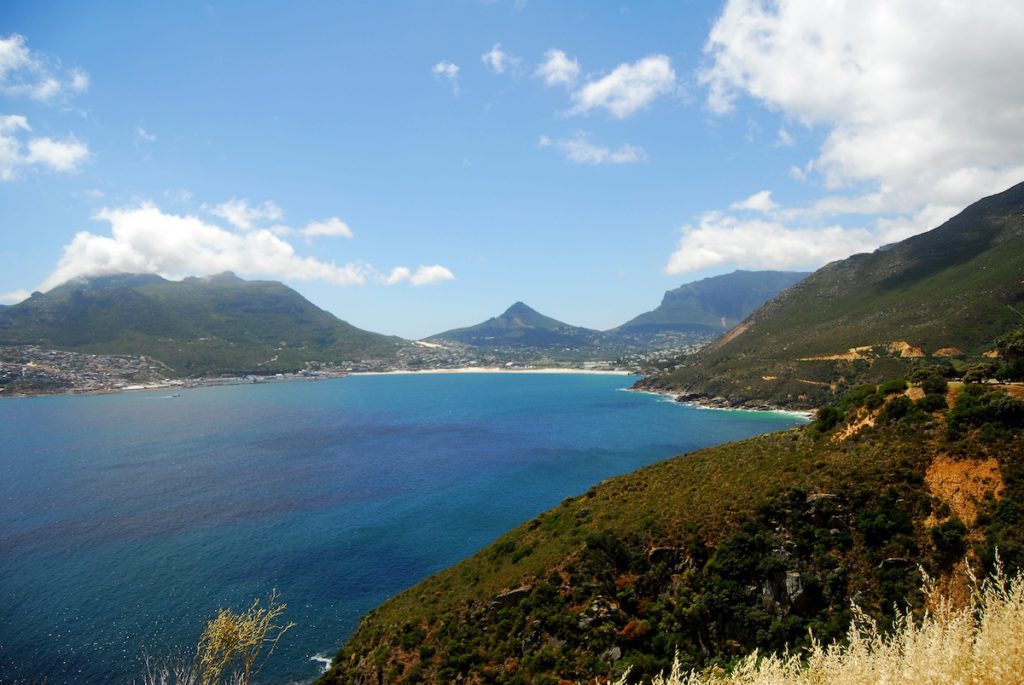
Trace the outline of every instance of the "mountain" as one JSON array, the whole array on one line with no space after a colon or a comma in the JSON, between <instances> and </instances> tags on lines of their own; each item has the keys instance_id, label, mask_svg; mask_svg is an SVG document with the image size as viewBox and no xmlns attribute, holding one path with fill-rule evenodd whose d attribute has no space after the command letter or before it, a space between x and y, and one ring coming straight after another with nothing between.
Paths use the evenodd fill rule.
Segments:
<instances>
[{"instance_id":1,"label":"mountain","mask_svg":"<svg viewBox=\"0 0 1024 685\"><path fill-rule=\"evenodd\" d=\"M643 380L641 387L676 391L697 398L717 397L734 406L754 398L788 406L807 407L831 401L847 386L904 372L914 362L957 366L990 350L993 339L1024 322L1024 183L976 202L939 227L867 254L859 254L827 265L775 297L694 358L680 360L681 368Z\"/></svg>"},{"instance_id":2,"label":"mountain","mask_svg":"<svg viewBox=\"0 0 1024 685\"><path fill-rule=\"evenodd\" d=\"M738 271L685 284L666 293L657 309L639 315L610 332L616 333L653 333L665 331L695 332L720 334L738 323L771 298L810 274L803 272L768 271Z\"/></svg>"},{"instance_id":3,"label":"mountain","mask_svg":"<svg viewBox=\"0 0 1024 685\"><path fill-rule=\"evenodd\" d=\"M0 310L0 345L32 344L49 348L90 353L146 355L165 364L177 374L188 375L249 372L267 373L302 369L307 361L342 362L394 356L401 340L357 329L316 306L283 284L269 281L246 281L229 272L214 276L171 281L153 274L123 274L75 279L44 293L34 293L29 299Z\"/></svg>"},{"instance_id":4,"label":"mountain","mask_svg":"<svg viewBox=\"0 0 1024 685\"><path fill-rule=\"evenodd\" d=\"M915 402L922 388L896 383L850 396L843 417L688 454L604 482L521 525L471 557L401 593L366 615L319 683L441 682L506 683L613 682L629 668L631 683L669 668L676 653L685 669L723 666L752 651L802 653L811 638L827 643L842 637L851 621L853 602L881 626L890 626L897 605L922 609L920 567L943 587L967 592L961 573L965 554L980 576L996 564L996 550L1010 573L1024 565L1024 528L1017 523L1024 494L1024 402L982 384L950 390L951 410L940 393Z\"/></svg>"},{"instance_id":5,"label":"mountain","mask_svg":"<svg viewBox=\"0 0 1024 685\"><path fill-rule=\"evenodd\" d=\"M601 333L595 330L573 326L543 315L521 302L517 302L500 315L473 326L451 330L432 336L429 340L450 341L472 346L494 348L510 347L515 348L572 348L590 346L601 337Z\"/></svg>"}]
</instances>

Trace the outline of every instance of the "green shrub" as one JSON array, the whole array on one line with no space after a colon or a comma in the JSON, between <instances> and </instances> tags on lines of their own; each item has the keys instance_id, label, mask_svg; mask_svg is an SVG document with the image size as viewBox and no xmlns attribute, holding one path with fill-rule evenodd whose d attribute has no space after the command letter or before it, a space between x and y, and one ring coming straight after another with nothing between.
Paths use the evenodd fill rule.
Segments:
<instances>
[{"instance_id":1,"label":"green shrub","mask_svg":"<svg viewBox=\"0 0 1024 685\"><path fill-rule=\"evenodd\" d=\"M833 428L842 420L843 416L841 412L833 406L826 405L819 408L813 425L816 430L822 433L827 432Z\"/></svg>"},{"instance_id":2,"label":"green shrub","mask_svg":"<svg viewBox=\"0 0 1024 685\"><path fill-rule=\"evenodd\" d=\"M926 395L914 403L920 409L929 413L947 409L948 407L945 395L933 393Z\"/></svg>"},{"instance_id":3,"label":"green shrub","mask_svg":"<svg viewBox=\"0 0 1024 685\"><path fill-rule=\"evenodd\" d=\"M901 378L897 378L885 382L879 385L877 393L882 396L898 392L903 392L907 389L908 385L905 379Z\"/></svg>"},{"instance_id":4,"label":"green shrub","mask_svg":"<svg viewBox=\"0 0 1024 685\"><path fill-rule=\"evenodd\" d=\"M947 568L965 556L966 550L966 540L967 528L963 522L955 517L933 527L930 532L935 551L936 560L942 567Z\"/></svg>"}]
</instances>

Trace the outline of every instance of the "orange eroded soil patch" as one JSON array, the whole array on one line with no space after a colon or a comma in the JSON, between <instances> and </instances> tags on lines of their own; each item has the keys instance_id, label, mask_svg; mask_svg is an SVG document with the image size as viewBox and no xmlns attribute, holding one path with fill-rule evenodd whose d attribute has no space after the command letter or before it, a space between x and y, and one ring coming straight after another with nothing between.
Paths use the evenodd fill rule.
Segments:
<instances>
[{"instance_id":1,"label":"orange eroded soil patch","mask_svg":"<svg viewBox=\"0 0 1024 685\"><path fill-rule=\"evenodd\" d=\"M997 460L993 457L985 460L954 460L945 456L938 456L926 471L925 480L932 495L946 503L959 519L969 526L973 525L976 519L979 505L989 493L999 498L1003 490L1003 483Z\"/></svg>"}]
</instances>

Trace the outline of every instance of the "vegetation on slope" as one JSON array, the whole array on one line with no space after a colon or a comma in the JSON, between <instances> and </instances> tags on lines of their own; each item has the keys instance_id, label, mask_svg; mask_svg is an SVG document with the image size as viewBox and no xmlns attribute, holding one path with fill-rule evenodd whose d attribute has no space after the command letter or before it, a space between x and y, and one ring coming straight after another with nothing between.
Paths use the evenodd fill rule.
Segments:
<instances>
[{"instance_id":1,"label":"vegetation on slope","mask_svg":"<svg viewBox=\"0 0 1024 685\"><path fill-rule=\"evenodd\" d=\"M1024 320L1024 182L1000 194L980 200L936 229L875 251L829 264L773 299L695 358L682 360L676 370L645 380L642 387L729 398L735 405L753 397L781 405L810 407L834 400L851 386L903 374L915 357L926 357L937 363L956 365L960 359L980 361L994 339Z\"/></svg>"},{"instance_id":2,"label":"vegetation on slope","mask_svg":"<svg viewBox=\"0 0 1024 685\"><path fill-rule=\"evenodd\" d=\"M393 356L400 340L358 329L320 309L280 282L245 281L227 272L218 276L169 281L155 275L123 274L72 281L0 311L0 345L32 344L47 348L102 354L146 355L165 364L184 376L220 373L268 373L301 370L307 361L338 362Z\"/></svg>"},{"instance_id":3,"label":"vegetation on slope","mask_svg":"<svg viewBox=\"0 0 1024 685\"><path fill-rule=\"evenodd\" d=\"M728 670L685 673L677 659L670 674L654 678L651 685L815 685L823 683L834 685L875 685L882 683L997 685L1019 681L1024 667L1024 575L1018 574L1010 578L997 573L973 589L971 600L966 606L958 606L931 586L929 596L930 608L919 622L910 612L899 612L893 632L884 631L868 617L859 615L849 629L844 643L816 644L807 652L783 657L750 654Z\"/></svg>"},{"instance_id":4,"label":"vegetation on slope","mask_svg":"<svg viewBox=\"0 0 1024 685\"><path fill-rule=\"evenodd\" d=\"M895 607L920 608L918 565L945 579L966 552L981 569L991 569L997 545L1011 571L1024 564L1024 403L984 385L950 392L952 410L937 405L919 384L873 386L843 408L824 412L812 426L699 451L608 481L521 526L467 560L398 595L368 615L338 655L322 683L421 682L539 683L615 679L628 670L633 681L668 670L676 654L683 670L727 664L755 649L770 652L806 648L810 629L818 640L841 640L850 622L852 600L883 627L899 619Z\"/></svg>"}]
</instances>

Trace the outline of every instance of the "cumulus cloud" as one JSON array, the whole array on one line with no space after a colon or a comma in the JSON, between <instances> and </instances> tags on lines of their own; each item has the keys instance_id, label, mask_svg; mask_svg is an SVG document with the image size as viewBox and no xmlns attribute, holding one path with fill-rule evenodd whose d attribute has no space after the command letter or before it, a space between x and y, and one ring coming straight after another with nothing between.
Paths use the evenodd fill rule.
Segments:
<instances>
[{"instance_id":1,"label":"cumulus cloud","mask_svg":"<svg viewBox=\"0 0 1024 685\"><path fill-rule=\"evenodd\" d=\"M421 265L414 271L407 267L402 266L393 268L388 275L382 278L383 282L388 285L393 285L407 282L415 286L429 285L454 280L455 276L450 270L440 265L425 266Z\"/></svg>"},{"instance_id":2,"label":"cumulus cloud","mask_svg":"<svg viewBox=\"0 0 1024 685\"><path fill-rule=\"evenodd\" d=\"M76 277L123 272L160 274L171 279L191 275L207 275L230 271L246 275L321 281L336 285L358 285L370 282L401 283L423 285L455 279L453 273L441 265L421 266L414 271L405 267L395 267L386 277L369 264L358 262L338 264L298 254L292 244L269 228L232 229L217 225L196 216L169 213L148 202L140 205L116 208L104 208L94 215L95 220L109 223L109 235L80 231L64 248L56 268L38 288L45 291ZM346 235L351 233L345 224L335 217L321 222L312 222L299 232L320 235Z\"/></svg>"},{"instance_id":3,"label":"cumulus cloud","mask_svg":"<svg viewBox=\"0 0 1024 685\"><path fill-rule=\"evenodd\" d=\"M722 265L778 268L811 267L900 240L935 227L976 199L1002 190L1024 179L1024 94L1017 65L1024 63L1024 4L1010 0L976 3L954 0L937 4L918 0L897 3L875 0L823 3L812 0L729 0L704 45L707 61L697 78L707 89L707 108L723 116L745 101L782 115L788 123L822 131L825 139L814 157L788 170L793 179L825 191L804 206L779 207L765 190L729 207L737 214L708 210L696 224L682 227L682 237L664 269L674 274ZM780 127L775 146L787 146L794 141L789 130ZM758 220L749 220L748 210L762 213Z\"/></svg>"},{"instance_id":4,"label":"cumulus cloud","mask_svg":"<svg viewBox=\"0 0 1024 685\"><path fill-rule=\"evenodd\" d=\"M496 74L502 74L519 64L520 58L511 55L503 51L500 43L495 43L491 49L480 57L489 70Z\"/></svg>"},{"instance_id":5,"label":"cumulus cloud","mask_svg":"<svg viewBox=\"0 0 1024 685\"><path fill-rule=\"evenodd\" d=\"M443 78L449 81L455 93L458 94L459 90L458 81L458 76L460 69L456 64L446 61L441 61L434 65L432 69L435 78Z\"/></svg>"},{"instance_id":6,"label":"cumulus cloud","mask_svg":"<svg viewBox=\"0 0 1024 685\"><path fill-rule=\"evenodd\" d=\"M570 59L565 52L559 49L550 49L545 54L545 60L537 69L534 74L537 78L542 78L548 87L559 85L570 87L576 83L580 72L579 62L574 58Z\"/></svg>"},{"instance_id":7,"label":"cumulus cloud","mask_svg":"<svg viewBox=\"0 0 1024 685\"><path fill-rule=\"evenodd\" d=\"M658 97L673 92L676 88L676 75L669 58L664 55L652 55L631 64L621 64L604 77L587 83L572 94L574 104L571 114L585 114L596 108L603 108L617 118L624 118L645 107Z\"/></svg>"},{"instance_id":8,"label":"cumulus cloud","mask_svg":"<svg viewBox=\"0 0 1024 685\"><path fill-rule=\"evenodd\" d=\"M64 69L56 58L28 49L26 37L18 34L12 34L6 37L0 37L0 92L10 96L26 96L37 101L48 102L56 102L88 90L90 79L88 73L79 68Z\"/></svg>"},{"instance_id":9,"label":"cumulus cloud","mask_svg":"<svg viewBox=\"0 0 1024 685\"><path fill-rule=\"evenodd\" d=\"M751 268L772 269L787 269L799 267L816 267L833 260L846 257L853 253L874 250L878 245L877 238L865 229L850 230L837 225L810 229L793 229L775 221L756 219L744 220L722 212L712 211L702 215L697 225L686 225L680 229L682 235L675 251L670 257L665 267L665 273L676 275L726 265L740 265Z\"/></svg>"},{"instance_id":10,"label":"cumulus cloud","mask_svg":"<svg viewBox=\"0 0 1024 685\"><path fill-rule=\"evenodd\" d=\"M754 211L767 212L777 208L778 206L771 198L771 191L764 190L750 196L744 200L732 204L730 208L734 210L750 210Z\"/></svg>"},{"instance_id":11,"label":"cumulus cloud","mask_svg":"<svg viewBox=\"0 0 1024 685\"><path fill-rule=\"evenodd\" d=\"M309 223L300 231L306 238L325 237L343 237L353 239L353 233L349 226L337 217L331 217L322 221L314 221Z\"/></svg>"},{"instance_id":12,"label":"cumulus cloud","mask_svg":"<svg viewBox=\"0 0 1024 685\"><path fill-rule=\"evenodd\" d=\"M320 280L339 285L361 284L365 281L370 269L359 263L336 264L298 255L290 244L266 229L238 232L228 230L193 216L164 213L150 202L138 206L99 210L94 218L110 223L110 236L81 231L65 246L57 267L41 286L44 291L78 276L123 272L156 273L173 278L189 275L207 275L226 271L304 280Z\"/></svg>"},{"instance_id":13,"label":"cumulus cloud","mask_svg":"<svg viewBox=\"0 0 1024 685\"><path fill-rule=\"evenodd\" d=\"M589 140L589 133L580 131L573 138L554 140L544 135L540 136L538 147L553 147L562 152L566 159L576 163L595 165L606 164L618 164L633 163L646 160L648 155L642 147L626 144L614 150L606 146L593 143Z\"/></svg>"},{"instance_id":14,"label":"cumulus cloud","mask_svg":"<svg viewBox=\"0 0 1024 685\"><path fill-rule=\"evenodd\" d=\"M14 181L23 169L42 168L54 171L68 173L77 171L88 158L90 153L87 145L71 135L61 139L55 139L48 137L27 137L31 130L26 117L19 115L0 115L0 181Z\"/></svg>"},{"instance_id":15,"label":"cumulus cloud","mask_svg":"<svg viewBox=\"0 0 1024 685\"><path fill-rule=\"evenodd\" d=\"M22 289L0 293L0 304L16 304L28 298L31 294L29 291Z\"/></svg>"},{"instance_id":16,"label":"cumulus cloud","mask_svg":"<svg viewBox=\"0 0 1024 685\"><path fill-rule=\"evenodd\" d=\"M248 200L233 198L223 203L209 207L209 213L224 219L234 227L245 230L250 230L258 223L266 221L279 221L284 217L283 212L273 201L264 201L261 205L251 206Z\"/></svg>"},{"instance_id":17,"label":"cumulus cloud","mask_svg":"<svg viewBox=\"0 0 1024 685\"><path fill-rule=\"evenodd\" d=\"M713 112L728 113L741 97L748 97L807 126L824 128L828 134L812 165L795 169L794 176L806 176L813 170L833 192L865 185L877 187L884 195L885 210L913 214L925 203L960 206L1024 179L1024 95L1018 66L1024 62L1024 5L1016 0L995 0L983 3L955 0L937 4L921 0L893 3L882 0L846 2L730 0L712 29L705 48L709 61L698 77L708 90L707 104Z\"/></svg>"}]
</instances>

